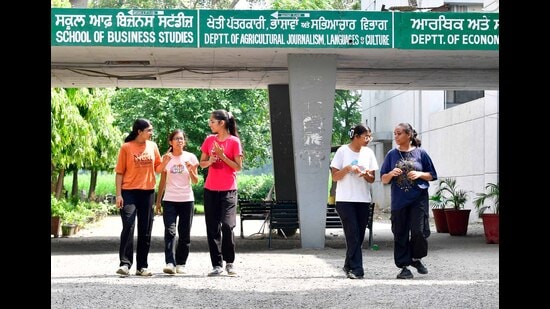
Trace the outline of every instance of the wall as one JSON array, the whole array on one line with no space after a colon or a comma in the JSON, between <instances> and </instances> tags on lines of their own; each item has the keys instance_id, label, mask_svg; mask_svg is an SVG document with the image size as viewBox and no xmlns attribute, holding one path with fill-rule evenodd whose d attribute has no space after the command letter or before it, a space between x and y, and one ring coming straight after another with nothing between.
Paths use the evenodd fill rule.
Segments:
<instances>
[{"instance_id":1,"label":"wall","mask_svg":"<svg viewBox=\"0 0 550 309\"><path fill-rule=\"evenodd\" d=\"M444 110L443 91L409 91L405 92L373 91L364 91L363 102L363 121L371 123L377 118L376 130L373 128L376 142L369 145L375 152L380 166L387 152L396 145L393 141L393 129L397 123L408 122L412 124L419 134L422 144L432 158L437 170L439 178L448 177L456 178L458 187L470 192L470 198L465 207L474 209L472 201L476 192L483 192L486 182L498 182L498 118L499 114L498 101L498 91L485 91L485 97ZM381 185L379 172L376 174L377 180L373 186L374 200L381 208L390 208L390 185ZM472 210L470 221L477 220L477 213ZM390 140L376 141L381 136L389 136ZM435 189L437 182L431 182L430 193Z\"/></svg>"}]
</instances>

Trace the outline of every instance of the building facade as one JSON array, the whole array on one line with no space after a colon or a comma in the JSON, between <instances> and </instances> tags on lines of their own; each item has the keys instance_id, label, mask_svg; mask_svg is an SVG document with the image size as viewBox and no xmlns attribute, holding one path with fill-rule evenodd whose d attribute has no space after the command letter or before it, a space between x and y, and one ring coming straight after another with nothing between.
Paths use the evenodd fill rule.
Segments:
<instances>
[{"instance_id":1,"label":"building facade","mask_svg":"<svg viewBox=\"0 0 550 309\"><path fill-rule=\"evenodd\" d=\"M439 178L451 177L456 179L458 187L470 193L466 208L474 209L473 200L476 192L483 192L487 182L497 183L499 178L499 89L477 90L466 89L462 90L436 91L417 90L413 91L387 90L382 91L362 90L362 121L371 127L375 139L368 145L374 150L380 165L389 150L396 146L393 140L393 131L396 123L407 122L414 126L423 145L434 161ZM450 1L363 0L361 5L364 10L381 11L384 4L385 9L401 6L404 10L413 9L415 3L417 8L437 8L448 4L448 11L459 12L485 11L498 13L499 1L466 0ZM381 208L390 209L390 186L381 184L379 173L373 187L374 200ZM470 221L478 220L477 212L473 210L470 215ZM431 182L430 193L434 192L437 182Z\"/></svg>"}]
</instances>

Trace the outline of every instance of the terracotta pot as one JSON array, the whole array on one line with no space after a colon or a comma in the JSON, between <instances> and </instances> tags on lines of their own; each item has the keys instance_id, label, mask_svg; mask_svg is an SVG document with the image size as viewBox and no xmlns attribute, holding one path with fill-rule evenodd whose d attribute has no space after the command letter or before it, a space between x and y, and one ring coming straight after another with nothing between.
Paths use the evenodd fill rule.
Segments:
<instances>
[{"instance_id":1,"label":"terracotta pot","mask_svg":"<svg viewBox=\"0 0 550 309\"><path fill-rule=\"evenodd\" d=\"M450 235L455 236L462 236L467 234L467 232L469 221L469 216L472 209L458 209L460 210L452 209L446 209L445 214Z\"/></svg>"},{"instance_id":2,"label":"terracotta pot","mask_svg":"<svg viewBox=\"0 0 550 309\"><path fill-rule=\"evenodd\" d=\"M61 218L58 216L52 216L51 219L51 234L53 234L55 239L56 238L60 236L59 235L61 234Z\"/></svg>"},{"instance_id":3,"label":"terracotta pot","mask_svg":"<svg viewBox=\"0 0 550 309\"><path fill-rule=\"evenodd\" d=\"M432 211L435 223L436 228L436 232L441 233L447 233L449 232L446 218L445 214L444 209L434 208Z\"/></svg>"},{"instance_id":4,"label":"terracotta pot","mask_svg":"<svg viewBox=\"0 0 550 309\"><path fill-rule=\"evenodd\" d=\"M499 244L499 215L497 214L482 214L481 216L483 223L486 242L487 243Z\"/></svg>"}]
</instances>

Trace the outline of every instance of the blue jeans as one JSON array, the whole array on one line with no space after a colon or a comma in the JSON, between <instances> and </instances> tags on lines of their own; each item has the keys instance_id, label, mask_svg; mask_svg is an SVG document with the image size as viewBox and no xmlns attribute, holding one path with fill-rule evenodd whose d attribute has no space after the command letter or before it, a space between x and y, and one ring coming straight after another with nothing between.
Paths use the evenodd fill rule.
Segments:
<instances>
[{"instance_id":1,"label":"blue jeans","mask_svg":"<svg viewBox=\"0 0 550 309\"><path fill-rule=\"evenodd\" d=\"M344 264L344 268L349 269L354 274L358 276L364 276L363 260L362 255L362 247L368 222L369 208L370 203L352 202L341 202L337 201L335 207L338 214L341 220L346 242L346 254Z\"/></svg>"},{"instance_id":2,"label":"blue jeans","mask_svg":"<svg viewBox=\"0 0 550 309\"><path fill-rule=\"evenodd\" d=\"M194 201L182 202L163 201L163 218L165 229L164 235L165 247L165 262L174 264L175 265L185 265L189 254L191 241L190 236L194 212ZM177 226L178 241L176 246L174 246L176 242L176 221L179 216L179 220Z\"/></svg>"}]
</instances>

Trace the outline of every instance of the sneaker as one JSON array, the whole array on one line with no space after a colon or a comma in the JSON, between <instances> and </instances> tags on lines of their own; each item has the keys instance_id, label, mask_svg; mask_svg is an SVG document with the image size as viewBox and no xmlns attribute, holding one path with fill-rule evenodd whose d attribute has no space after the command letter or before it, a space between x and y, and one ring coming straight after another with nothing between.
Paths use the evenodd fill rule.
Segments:
<instances>
[{"instance_id":1,"label":"sneaker","mask_svg":"<svg viewBox=\"0 0 550 309\"><path fill-rule=\"evenodd\" d=\"M413 274L412 273L407 267L403 267L401 271L397 276L397 279L411 279L413 278Z\"/></svg>"},{"instance_id":2,"label":"sneaker","mask_svg":"<svg viewBox=\"0 0 550 309\"><path fill-rule=\"evenodd\" d=\"M350 271L347 274L347 278L352 279L363 279L364 277L360 275L357 275Z\"/></svg>"},{"instance_id":3,"label":"sneaker","mask_svg":"<svg viewBox=\"0 0 550 309\"><path fill-rule=\"evenodd\" d=\"M176 270L177 271L173 263L167 263L165 267L163 268L163 272L169 274L176 274Z\"/></svg>"},{"instance_id":4,"label":"sneaker","mask_svg":"<svg viewBox=\"0 0 550 309\"><path fill-rule=\"evenodd\" d=\"M176 268L176 273L179 274L183 274L187 273L185 271L185 265L183 264L181 265L177 265Z\"/></svg>"},{"instance_id":5,"label":"sneaker","mask_svg":"<svg viewBox=\"0 0 550 309\"><path fill-rule=\"evenodd\" d=\"M422 264L421 260L416 260L418 261L413 261L411 264L411 266L417 269L418 273L423 274L428 274L428 269Z\"/></svg>"},{"instance_id":6,"label":"sneaker","mask_svg":"<svg viewBox=\"0 0 550 309\"><path fill-rule=\"evenodd\" d=\"M347 266L343 266L342 270L343 270L345 274L348 274L349 273L351 269L350 270Z\"/></svg>"},{"instance_id":7,"label":"sneaker","mask_svg":"<svg viewBox=\"0 0 550 309\"><path fill-rule=\"evenodd\" d=\"M129 274L129 269L127 265L123 265L121 266L117 269L116 273L122 276L128 276Z\"/></svg>"},{"instance_id":8,"label":"sneaker","mask_svg":"<svg viewBox=\"0 0 550 309\"><path fill-rule=\"evenodd\" d=\"M223 272L223 271L222 267L218 266L215 266L211 272L207 274L209 275L207 276L218 276L222 274Z\"/></svg>"},{"instance_id":9,"label":"sneaker","mask_svg":"<svg viewBox=\"0 0 550 309\"><path fill-rule=\"evenodd\" d=\"M137 269L136 274L138 276L152 276L152 272L150 271L146 268L142 268L138 270Z\"/></svg>"},{"instance_id":10,"label":"sneaker","mask_svg":"<svg viewBox=\"0 0 550 309\"><path fill-rule=\"evenodd\" d=\"M226 266L226 270L228 275L231 276L236 276L237 274L234 268L233 263L227 263Z\"/></svg>"}]
</instances>

